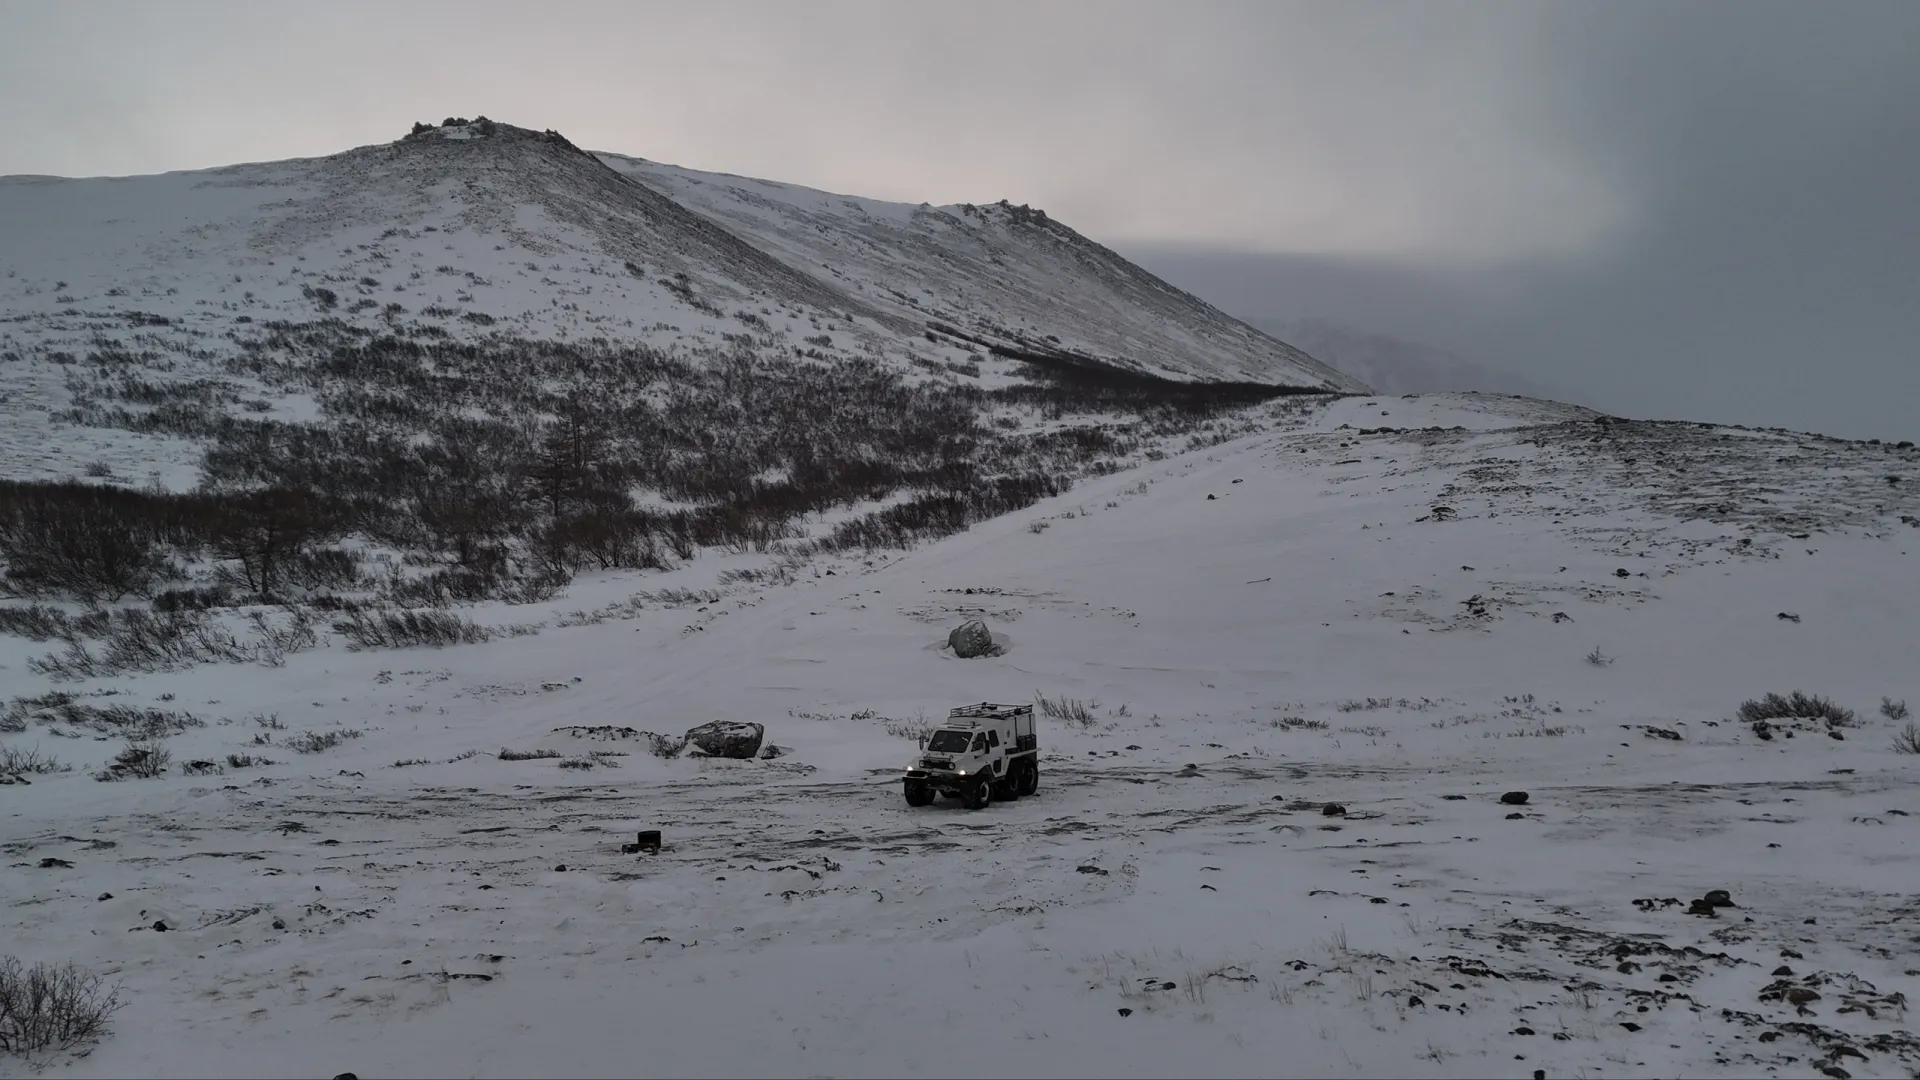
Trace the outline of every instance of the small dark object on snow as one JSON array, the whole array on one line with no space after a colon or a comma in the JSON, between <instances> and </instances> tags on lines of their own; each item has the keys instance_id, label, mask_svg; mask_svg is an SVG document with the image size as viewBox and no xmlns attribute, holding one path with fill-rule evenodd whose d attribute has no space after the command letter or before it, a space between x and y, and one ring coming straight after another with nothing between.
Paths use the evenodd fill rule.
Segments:
<instances>
[{"instance_id":1,"label":"small dark object on snow","mask_svg":"<svg viewBox=\"0 0 1920 1080\"><path fill-rule=\"evenodd\" d=\"M995 642L986 624L982 620L974 619L964 623L950 632L948 644L958 658L971 658L995 655L997 651Z\"/></svg>"},{"instance_id":2,"label":"small dark object on snow","mask_svg":"<svg viewBox=\"0 0 1920 1080\"><path fill-rule=\"evenodd\" d=\"M1829 729L1828 732L1829 737L1838 741L1844 741L1844 736L1840 731L1833 729Z\"/></svg>"},{"instance_id":3,"label":"small dark object on snow","mask_svg":"<svg viewBox=\"0 0 1920 1080\"><path fill-rule=\"evenodd\" d=\"M758 723L720 720L697 726L688 730L685 736L691 747L700 754L712 757L745 760L751 760L759 753L765 734L764 726Z\"/></svg>"},{"instance_id":4,"label":"small dark object on snow","mask_svg":"<svg viewBox=\"0 0 1920 1080\"><path fill-rule=\"evenodd\" d=\"M1631 572L1625 568L1618 568L1614 573L1617 578L1627 578L1631 576Z\"/></svg>"},{"instance_id":5,"label":"small dark object on snow","mask_svg":"<svg viewBox=\"0 0 1920 1080\"><path fill-rule=\"evenodd\" d=\"M642 830L637 833L636 843L621 846L625 854L656 853L660 850L661 842L661 830Z\"/></svg>"},{"instance_id":6,"label":"small dark object on snow","mask_svg":"<svg viewBox=\"0 0 1920 1080\"><path fill-rule=\"evenodd\" d=\"M1217 499L1217 495L1210 493L1206 497L1207 500L1211 501Z\"/></svg>"},{"instance_id":7,"label":"small dark object on snow","mask_svg":"<svg viewBox=\"0 0 1920 1080\"><path fill-rule=\"evenodd\" d=\"M1524 791L1510 791L1503 794L1499 801L1504 804L1511 805L1526 805L1529 800L1529 794Z\"/></svg>"},{"instance_id":8,"label":"small dark object on snow","mask_svg":"<svg viewBox=\"0 0 1920 1080\"><path fill-rule=\"evenodd\" d=\"M1717 908L1703 899L1696 899L1690 904L1687 914L1718 918Z\"/></svg>"},{"instance_id":9,"label":"small dark object on snow","mask_svg":"<svg viewBox=\"0 0 1920 1080\"><path fill-rule=\"evenodd\" d=\"M1092 864L1084 864L1077 867L1077 872L1084 874L1090 874L1102 876L1108 876L1109 872L1104 869Z\"/></svg>"},{"instance_id":10,"label":"small dark object on snow","mask_svg":"<svg viewBox=\"0 0 1920 1080\"><path fill-rule=\"evenodd\" d=\"M1522 1036L1532 1036L1536 1032L1531 1028L1523 1025L1514 1029L1512 1034Z\"/></svg>"},{"instance_id":11,"label":"small dark object on snow","mask_svg":"<svg viewBox=\"0 0 1920 1080\"><path fill-rule=\"evenodd\" d=\"M1526 817L1523 813L1517 811L1506 815L1506 820L1522 820Z\"/></svg>"},{"instance_id":12,"label":"small dark object on snow","mask_svg":"<svg viewBox=\"0 0 1920 1080\"><path fill-rule=\"evenodd\" d=\"M332 1080L358 1080L357 1074L350 1072L345 1072L335 1076Z\"/></svg>"},{"instance_id":13,"label":"small dark object on snow","mask_svg":"<svg viewBox=\"0 0 1920 1080\"><path fill-rule=\"evenodd\" d=\"M566 864L562 863L556 865L554 868L555 872L566 872L568 868Z\"/></svg>"},{"instance_id":14,"label":"small dark object on snow","mask_svg":"<svg viewBox=\"0 0 1920 1080\"><path fill-rule=\"evenodd\" d=\"M276 930L286 930L286 924L283 919L276 917L272 922L272 928Z\"/></svg>"},{"instance_id":15,"label":"small dark object on snow","mask_svg":"<svg viewBox=\"0 0 1920 1080\"><path fill-rule=\"evenodd\" d=\"M1851 1080L1852 1074L1843 1068L1836 1065L1828 1065L1820 1067L1823 1074L1836 1080Z\"/></svg>"},{"instance_id":16,"label":"small dark object on snow","mask_svg":"<svg viewBox=\"0 0 1920 1080\"><path fill-rule=\"evenodd\" d=\"M1771 972L1772 977L1790 977L1794 975L1794 971L1790 966L1782 965Z\"/></svg>"},{"instance_id":17,"label":"small dark object on snow","mask_svg":"<svg viewBox=\"0 0 1920 1080\"><path fill-rule=\"evenodd\" d=\"M1536 1069L1533 1074L1533 1080L1546 1080L1546 1074L1544 1069Z\"/></svg>"},{"instance_id":18,"label":"small dark object on snow","mask_svg":"<svg viewBox=\"0 0 1920 1080\"><path fill-rule=\"evenodd\" d=\"M39 868L45 869L60 868L72 868L74 864L66 860L55 857L44 857L39 863Z\"/></svg>"},{"instance_id":19,"label":"small dark object on snow","mask_svg":"<svg viewBox=\"0 0 1920 1080\"><path fill-rule=\"evenodd\" d=\"M1777 619L1784 621L1789 621L1797 624L1801 622L1801 616L1796 613L1782 611L1777 614Z\"/></svg>"},{"instance_id":20,"label":"small dark object on snow","mask_svg":"<svg viewBox=\"0 0 1920 1080\"><path fill-rule=\"evenodd\" d=\"M1728 890L1716 889L1705 893L1702 900L1715 907L1736 907Z\"/></svg>"},{"instance_id":21,"label":"small dark object on snow","mask_svg":"<svg viewBox=\"0 0 1920 1080\"><path fill-rule=\"evenodd\" d=\"M1239 484L1244 482L1242 478L1237 478L1231 481L1234 484Z\"/></svg>"},{"instance_id":22,"label":"small dark object on snow","mask_svg":"<svg viewBox=\"0 0 1920 1080\"><path fill-rule=\"evenodd\" d=\"M98 897L98 901L103 902L113 898L113 894L109 892L104 892Z\"/></svg>"},{"instance_id":23,"label":"small dark object on snow","mask_svg":"<svg viewBox=\"0 0 1920 1080\"><path fill-rule=\"evenodd\" d=\"M1751 727L1755 736L1763 741L1771 741L1773 736L1771 726L1766 721L1755 721Z\"/></svg>"},{"instance_id":24,"label":"small dark object on snow","mask_svg":"<svg viewBox=\"0 0 1920 1080\"><path fill-rule=\"evenodd\" d=\"M1648 737L1654 737L1674 741L1681 741L1682 737L1678 732L1668 729L1649 726L1643 730Z\"/></svg>"},{"instance_id":25,"label":"small dark object on snow","mask_svg":"<svg viewBox=\"0 0 1920 1080\"><path fill-rule=\"evenodd\" d=\"M1322 812L1323 816L1342 816L1346 815L1347 811L1343 805L1335 803L1331 803L1322 808Z\"/></svg>"},{"instance_id":26,"label":"small dark object on snow","mask_svg":"<svg viewBox=\"0 0 1920 1080\"><path fill-rule=\"evenodd\" d=\"M1118 1015L1123 1018L1131 1015L1132 1011L1130 1008L1122 1007L1117 1010Z\"/></svg>"},{"instance_id":27,"label":"small dark object on snow","mask_svg":"<svg viewBox=\"0 0 1920 1080\"><path fill-rule=\"evenodd\" d=\"M158 920L152 926L152 930L159 932L165 932L169 930L169 928L163 920Z\"/></svg>"},{"instance_id":28,"label":"small dark object on snow","mask_svg":"<svg viewBox=\"0 0 1920 1080\"><path fill-rule=\"evenodd\" d=\"M1210 891L1218 891L1215 887L1209 884L1203 884L1199 888Z\"/></svg>"},{"instance_id":29,"label":"small dark object on snow","mask_svg":"<svg viewBox=\"0 0 1920 1080\"><path fill-rule=\"evenodd\" d=\"M1620 1026L1629 1032L1637 1032L1641 1030L1641 1026L1636 1023L1630 1022L1621 1022Z\"/></svg>"}]
</instances>

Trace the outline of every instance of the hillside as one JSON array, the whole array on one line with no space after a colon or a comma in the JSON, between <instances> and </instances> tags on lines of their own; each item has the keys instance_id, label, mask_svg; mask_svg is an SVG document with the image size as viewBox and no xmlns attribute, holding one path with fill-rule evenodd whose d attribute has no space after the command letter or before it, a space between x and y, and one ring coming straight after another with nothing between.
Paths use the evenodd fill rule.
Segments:
<instances>
[{"instance_id":1,"label":"hillside","mask_svg":"<svg viewBox=\"0 0 1920 1080\"><path fill-rule=\"evenodd\" d=\"M1311 319L1255 319L1251 322L1265 332L1284 339L1383 394L1470 392L1517 394L1528 397L1565 400L1567 396L1528 378L1486 367L1446 349L1327 320Z\"/></svg>"},{"instance_id":2,"label":"hillside","mask_svg":"<svg viewBox=\"0 0 1920 1080\"><path fill-rule=\"evenodd\" d=\"M1275 402L1243 410L1244 434L1141 463L912 550L708 553L666 571L585 573L561 599L463 608L493 639L444 647L369 643L324 622L280 652L82 676L34 661L64 643L1 636L0 754L55 759L0 790L0 936L31 959L77 962L125 987L111 1037L52 1076L569 1075L801 1076L955 1075L1164 1076L1303 1076L1910 1075L1920 1064L1913 1022L1915 754L1894 752L1917 683L1910 614L1920 606L1920 460L1913 449L1708 425L1631 422L1544 402L1465 395ZM904 805L899 776L922 731L960 702L1043 700L1041 790L982 810ZM656 757L657 734L716 719L762 722L778 756L750 761ZM942 646L952 626L985 618L1005 652L964 661ZM102 771L140 733L174 759L158 776ZM663 830L659 853L622 852L640 828ZM1832 698L1813 709L1763 699L1798 690Z\"/></svg>"},{"instance_id":3,"label":"hillside","mask_svg":"<svg viewBox=\"0 0 1920 1080\"><path fill-rule=\"evenodd\" d=\"M320 158L118 179L0 178L0 399L9 423L0 441L0 476L22 479L73 477L95 462L138 480L156 471L166 487L190 485L200 440L154 429L107 437L75 397L104 396L88 379L131 377L173 393L195 393L269 417L309 417L313 401L264 382L235 358L247 350L290 361L330 344L387 336L442 343L607 341L619 346L690 352L750 346L830 360L871 360L912 377L993 386L1029 378L1048 362L1185 382L1228 381L1303 388L1359 386L1141 271L1041 214L998 207L929 211L740 181L789 198L756 204L759 213L713 179L579 150L561 136L480 121L427 128L396 141ZM928 334L937 322L964 336ZM993 356L993 346L1037 362Z\"/></svg>"},{"instance_id":4,"label":"hillside","mask_svg":"<svg viewBox=\"0 0 1920 1080\"><path fill-rule=\"evenodd\" d=\"M780 260L906 321L953 328L967 341L1038 354L1061 352L1130 370L1171 377L1266 383L1279 381L1364 392L1364 384L1178 290L1036 209L1006 204L942 206L890 204L749 178L703 172L603 153L599 158L747 237Z\"/></svg>"}]
</instances>

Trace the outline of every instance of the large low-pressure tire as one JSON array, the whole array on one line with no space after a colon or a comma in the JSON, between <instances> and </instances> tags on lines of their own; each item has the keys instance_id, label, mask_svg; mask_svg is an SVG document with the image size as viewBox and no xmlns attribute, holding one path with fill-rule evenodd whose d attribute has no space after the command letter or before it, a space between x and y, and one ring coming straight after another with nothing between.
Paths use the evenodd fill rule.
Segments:
<instances>
[{"instance_id":1,"label":"large low-pressure tire","mask_svg":"<svg viewBox=\"0 0 1920 1080\"><path fill-rule=\"evenodd\" d=\"M964 806L970 810L980 810L989 807L992 801L992 782L983 779L969 787L964 797Z\"/></svg>"},{"instance_id":2,"label":"large low-pressure tire","mask_svg":"<svg viewBox=\"0 0 1920 1080\"><path fill-rule=\"evenodd\" d=\"M1008 765L1006 775L994 784L994 797L1003 801L1013 801L1020 797L1023 782L1020 763L1016 761Z\"/></svg>"},{"instance_id":3,"label":"large low-pressure tire","mask_svg":"<svg viewBox=\"0 0 1920 1080\"><path fill-rule=\"evenodd\" d=\"M923 807L932 803L934 799L934 792L924 781L906 780L904 784L904 793L907 804L912 807Z\"/></svg>"},{"instance_id":4,"label":"large low-pressure tire","mask_svg":"<svg viewBox=\"0 0 1920 1080\"><path fill-rule=\"evenodd\" d=\"M1036 759L1028 759L1024 765L1020 781L1021 794L1028 796L1034 795L1038 791L1039 781L1039 772Z\"/></svg>"}]
</instances>

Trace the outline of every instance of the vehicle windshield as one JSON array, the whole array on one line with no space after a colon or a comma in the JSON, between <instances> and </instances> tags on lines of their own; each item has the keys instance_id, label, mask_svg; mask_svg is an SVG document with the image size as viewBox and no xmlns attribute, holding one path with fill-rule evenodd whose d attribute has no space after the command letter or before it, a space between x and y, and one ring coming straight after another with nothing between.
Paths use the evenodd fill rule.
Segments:
<instances>
[{"instance_id":1,"label":"vehicle windshield","mask_svg":"<svg viewBox=\"0 0 1920 1080\"><path fill-rule=\"evenodd\" d=\"M965 731L940 730L933 733L929 740L926 748L929 752L940 753L964 753L967 749L970 735Z\"/></svg>"}]
</instances>

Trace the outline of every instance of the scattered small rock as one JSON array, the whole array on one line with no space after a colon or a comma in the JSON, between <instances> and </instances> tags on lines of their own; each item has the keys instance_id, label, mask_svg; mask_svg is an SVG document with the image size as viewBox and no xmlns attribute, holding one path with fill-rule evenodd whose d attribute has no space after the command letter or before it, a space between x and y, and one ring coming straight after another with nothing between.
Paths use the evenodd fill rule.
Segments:
<instances>
[{"instance_id":1,"label":"scattered small rock","mask_svg":"<svg viewBox=\"0 0 1920 1080\"><path fill-rule=\"evenodd\" d=\"M1625 568L1618 568L1614 573L1615 576L1619 578L1627 578L1631 576L1631 572Z\"/></svg>"},{"instance_id":2,"label":"scattered small rock","mask_svg":"<svg viewBox=\"0 0 1920 1080\"><path fill-rule=\"evenodd\" d=\"M1132 1015L1132 1009L1125 1007L1121 1007L1117 1009L1118 1016L1125 1018Z\"/></svg>"},{"instance_id":3,"label":"scattered small rock","mask_svg":"<svg viewBox=\"0 0 1920 1080\"><path fill-rule=\"evenodd\" d=\"M1641 1030L1641 1025L1631 1022L1621 1022L1620 1026L1628 1032L1637 1032Z\"/></svg>"},{"instance_id":4,"label":"scattered small rock","mask_svg":"<svg viewBox=\"0 0 1920 1080\"><path fill-rule=\"evenodd\" d=\"M1322 812L1323 816L1343 816L1347 814L1347 810L1342 804L1334 803L1329 803L1323 807Z\"/></svg>"},{"instance_id":5,"label":"scattered small rock","mask_svg":"<svg viewBox=\"0 0 1920 1080\"><path fill-rule=\"evenodd\" d=\"M1717 908L1722 907L1736 907L1728 890L1716 889L1705 893L1703 897L1704 902Z\"/></svg>"},{"instance_id":6,"label":"scattered small rock","mask_svg":"<svg viewBox=\"0 0 1920 1080\"><path fill-rule=\"evenodd\" d=\"M562 863L563 864L558 864L553 868L557 872L565 872L569 869L566 864Z\"/></svg>"},{"instance_id":7,"label":"scattered small rock","mask_svg":"<svg viewBox=\"0 0 1920 1080\"><path fill-rule=\"evenodd\" d=\"M1506 815L1506 820L1522 820L1525 818L1525 814L1520 812L1513 812Z\"/></svg>"},{"instance_id":8,"label":"scattered small rock","mask_svg":"<svg viewBox=\"0 0 1920 1080\"><path fill-rule=\"evenodd\" d=\"M1793 970L1790 966L1782 965L1771 972L1771 976L1776 977L1791 977L1795 974Z\"/></svg>"},{"instance_id":9,"label":"scattered small rock","mask_svg":"<svg viewBox=\"0 0 1920 1080\"><path fill-rule=\"evenodd\" d=\"M1092 864L1084 864L1077 867L1077 872L1084 874L1089 874L1103 876L1108 876L1109 872L1104 869Z\"/></svg>"},{"instance_id":10,"label":"scattered small rock","mask_svg":"<svg viewBox=\"0 0 1920 1080\"><path fill-rule=\"evenodd\" d=\"M1529 800L1529 794L1524 791L1510 791L1501 795L1499 800L1502 804L1513 805L1526 805Z\"/></svg>"},{"instance_id":11,"label":"scattered small rock","mask_svg":"<svg viewBox=\"0 0 1920 1080\"><path fill-rule=\"evenodd\" d=\"M98 897L98 901L103 902L113 898L113 894L109 892L104 892Z\"/></svg>"},{"instance_id":12,"label":"scattered small rock","mask_svg":"<svg viewBox=\"0 0 1920 1080\"><path fill-rule=\"evenodd\" d=\"M43 857L39 863L39 868L43 869L66 868L72 868L74 864L72 862L56 857Z\"/></svg>"},{"instance_id":13,"label":"scattered small rock","mask_svg":"<svg viewBox=\"0 0 1920 1080\"><path fill-rule=\"evenodd\" d=\"M271 926L275 930L286 930L286 924L284 919L277 917L272 920Z\"/></svg>"},{"instance_id":14,"label":"scattered small rock","mask_svg":"<svg viewBox=\"0 0 1920 1080\"><path fill-rule=\"evenodd\" d=\"M151 929L158 932L165 932L170 929L163 920L158 920L152 924Z\"/></svg>"},{"instance_id":15,"label":"scattered small rock","mask_svg":"<svg viewBox=\"0 0 1920 1080\"><path fill-rule=\"evenodd\" d=\"M1802 621L1801 616L1796 613L1783 611L1777 614L1777 620L1793 622L1797 624Z\"/></svg>"}]
</instances>

